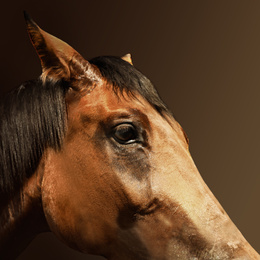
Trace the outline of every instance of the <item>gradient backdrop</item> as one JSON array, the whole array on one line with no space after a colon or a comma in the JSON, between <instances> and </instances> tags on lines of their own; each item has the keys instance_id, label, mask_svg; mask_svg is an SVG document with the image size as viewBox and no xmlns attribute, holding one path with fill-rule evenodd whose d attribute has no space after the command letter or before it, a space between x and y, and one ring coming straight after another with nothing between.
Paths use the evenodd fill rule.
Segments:
<instances>
[{"instance_id":1,"label":"gradient backdrop","mask_svg":"<svg viewBox=\"0 0 260 260\"><path fill-rule=\"evenodd\" d=\"M27 10L38 24L44 29L69 43L86 58L102 55L122 55L131 52L135 66L153 81L159 92L187 133L190 140L190 150L203 178L238 227L250 243L260 252L260 241L259 237L260 227L260 150L260 119L260 1L223 1L176 1L98 1L82 0L64 1L46 0L42 2L33 0L7 1L1 6L0 26L1 30L1 93L17 86L24 81L38 77L41 71L39 62L26 33L22 10ZM39 260L48 259L103 259L99 257L86 256L65 247L51 233L39 236L18 259L23 260L35 259Z\"/></svg>"}]
</instances>

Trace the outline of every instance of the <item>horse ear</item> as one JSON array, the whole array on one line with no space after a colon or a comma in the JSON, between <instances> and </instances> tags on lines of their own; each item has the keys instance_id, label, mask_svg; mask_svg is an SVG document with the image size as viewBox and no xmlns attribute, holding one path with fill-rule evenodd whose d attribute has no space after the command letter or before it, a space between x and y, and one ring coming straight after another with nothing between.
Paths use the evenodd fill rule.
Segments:
<instances>
[{"instance_id":1,"label":"horse ear","mask_svg":"<svg viewBox=\"0 0 260 260\"><path fill-rule=\"evenodd\" d=\"M24 13L28 32L32 43L41 61L42 71L41 79L51 78L52 80L56 80L63 79L68 80L82 78L82 77L86 78L88 73L92 81L95 75L94 70L91 64L82 57L79 53L66 43L41 29L30 17L25 11Z\"/></svg>"},{"instance_id":2,"label":"horse ear","mask_svg":"<svg viewBox=\"0 0 260 260\"><path fill-rule=\"evenodd\" d=\"M129 53L125 55L120 58L131 64L132 65L133 65L131 55L130 53Z\"/></svg>"}]
</instances>

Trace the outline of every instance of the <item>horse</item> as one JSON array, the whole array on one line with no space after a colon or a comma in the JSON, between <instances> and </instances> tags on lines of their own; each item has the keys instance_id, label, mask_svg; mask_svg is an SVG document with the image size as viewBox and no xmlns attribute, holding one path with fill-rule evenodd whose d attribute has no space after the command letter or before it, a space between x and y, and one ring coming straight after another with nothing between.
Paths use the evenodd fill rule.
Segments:
<instances>
[{"instance_id":1,"label":"horse","mask_svg":"<svg viewBox=\"0 0 260 260\"><path fill-rule=\"evenodd\" d=\"M0 126L0 192L1 196L0 209L0 259L15 259L38 233L51 231L64 243L70 247L83 253L99 255L112 260L132 259L145 260L182 259L260 259L259 255L249 244L231 220L204 182L195 165L189 151L189 141L184 131L162 100L150 80L134 67L130 54L121 57L109 56L97 57L87 61L79 53L66 43L43 30L25 13L27 29L32 43L41 61L42 73L38 79L26 82L6 95L0 106L1 121Z\"/></svg>"}]
</instances>

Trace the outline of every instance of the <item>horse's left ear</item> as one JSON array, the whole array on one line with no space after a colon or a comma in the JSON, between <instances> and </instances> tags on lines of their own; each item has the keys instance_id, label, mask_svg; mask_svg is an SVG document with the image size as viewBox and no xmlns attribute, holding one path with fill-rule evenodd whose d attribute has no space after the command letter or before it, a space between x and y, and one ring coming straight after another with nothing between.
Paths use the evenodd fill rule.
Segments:
<instances>
[{"instance_id":1,"label":"horse's left ear","mask_svg":"<svg viewBox=\"0 0 260 260\"><path fill-rule=\"evenodd\" d=\"M120 58L124 60L132 65L133 65L132 58L131 59L131 54L129 53L125 55Z\"/></svg>"},{"instance_id":2,"label":"horse's left ear","mask_svg":"<svg viewBox=\"0 0 260 260\"><path fill-rule=\"evenodd\" d=\"M36 50L39 57L41 61L42 71L41 79L51 78L52 80L56 80L63 79L68 80L82 78L87 78L89 73L90 80L94 79L95 70L91 64L82 57L79 53L66 43L52 35L42 30L30 17L25 11L24 14L27 26L27 29L33 45Z\"/></svg>"}]
</instances>

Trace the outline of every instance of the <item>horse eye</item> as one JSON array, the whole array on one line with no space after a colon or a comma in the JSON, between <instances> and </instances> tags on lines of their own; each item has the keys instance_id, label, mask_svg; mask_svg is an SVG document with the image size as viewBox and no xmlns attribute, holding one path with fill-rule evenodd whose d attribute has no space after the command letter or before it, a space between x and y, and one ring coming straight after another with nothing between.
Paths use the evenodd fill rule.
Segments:
<instances>
[{"instance_id":1,"label":"horse eye","mask_svg":"<svg viewBox=\"0 0 260 260\"><path fill-rule=\"evenodd\" d=\"M122 144L124 144L133 143L135 140L136 142L137 134L136 130L134 126L130 124L120 124L114 128L113 136L116 141Z\"/></svg>"}]
</instances>

